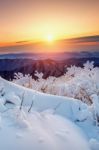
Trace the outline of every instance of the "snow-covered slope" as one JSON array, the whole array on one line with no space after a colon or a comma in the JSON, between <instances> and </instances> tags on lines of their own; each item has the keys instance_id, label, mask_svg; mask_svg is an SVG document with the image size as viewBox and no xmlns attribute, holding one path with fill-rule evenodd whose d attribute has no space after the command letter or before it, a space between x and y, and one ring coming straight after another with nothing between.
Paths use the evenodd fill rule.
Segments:
<instances>
[{"instance_id":1,"label":"snow-covered slope","mask_svg":"<svg viewBox=\"0 0 99 150\"><path fill-rule=\"evenodd\" d=\"M11 150L16 149L23 150L21 149L28 150L50 150L48 149L55 150L67 150L65 149L72 150L99 150L99 142L98 144L99 136L99 131L98 133L99 127L94 124L93 113L93 107L88 106L80 101L75 99L66 97L56 96L45 94L32 90L19 86L13 83L7 81L1 78L0 79L0 115L1 119L0 124L1 129L0 132L0 149L5 150L9 149Z\"/></svg>"},{"instance_id":2,"label":"snow-covered slope","mask_svg":"<svg viewBox=\"0 0 99 150\"><path fill-rule=\"evenodd\" d=\"M51 114L46 112L43 113L33 112L30 114L28 114L24 112L19 112L19 110L17 109L15 110L9 111L1 116L2 118L2 124L0 134L0 149L5 150L9 150L7 149L14 150L67 150L65 149L72 150L79 150L77 149L84 150L89 150L88 144L85 140L84 137L79 130L74 124L70 122L66 119L63 119L63 118L56 115Z\"/></svg>"}]
</instances>

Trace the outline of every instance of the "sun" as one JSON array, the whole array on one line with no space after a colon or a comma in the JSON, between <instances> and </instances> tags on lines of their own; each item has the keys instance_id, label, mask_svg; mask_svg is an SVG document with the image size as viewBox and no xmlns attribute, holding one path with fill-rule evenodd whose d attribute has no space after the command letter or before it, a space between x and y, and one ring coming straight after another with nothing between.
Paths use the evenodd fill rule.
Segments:
<instances>
[{"instance_id":1,"label":"sun","mask_svg":"<svg viewBox=\"0 0 99 150\"><path fill-rule=\"evenodd\" d=\"M47 34L47 41L49 42L53 42L54 40L53 35L49 34L48 36Z\"/></svg>"}]
</instances>

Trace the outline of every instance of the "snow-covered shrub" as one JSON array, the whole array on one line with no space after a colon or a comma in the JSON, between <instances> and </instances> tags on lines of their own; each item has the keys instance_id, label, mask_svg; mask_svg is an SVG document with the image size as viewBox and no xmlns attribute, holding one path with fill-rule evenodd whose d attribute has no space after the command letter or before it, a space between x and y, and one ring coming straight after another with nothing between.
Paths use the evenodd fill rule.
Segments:
<instances>
[{"instance_id":1,"label":"snow-covered shrub","mask_svg":"<svg viewBox=\"0 0 99 150\"><path fill-rule=\"evenodd\" d=\"M84 69L84 70L89 71L91 71L94 67L94 62L93 61L91 62L87 61L84 65L83 63Z\"/></svg>"},{"instance_id":2,"label":"snow-covered shrub","mask_svg":"<svg viewBox=\"0 0 99 150\"><path fill-rule=\"evenodd\" d=\"M82 69L81 67L72 66L68 68L67 67L67 72L62 76L57 78L51 76L46 79L43 79L43 73L38 73L36 70L35 75L37 78L37 80L35 80L29 75L22 75L22 73L15 74L15 78L13 82L14 82L21 85L25 86L44 93L47 93L55 95L66 96L78 99L88 104L92 104L93 102L91 98L91 95L96 94L98 97L99 93L99 69L98 67L94 67L94 62L90 62L88 61L83 65Z\"/></svg>"},{"instance_id":3,"label":"snow-covered shrub","mask_svg":"<svg viewBox=\"0 0 99 150\"><path fill-rule=\"evenodd\" d=\"M19 73L15 73L14 76L14 80L13 81L17 84L30 88L32 88L32 84L33 82L32 83L32 79L33 81L32 76L28 75L30 74L24 75L22 73L18 72Z\"/></svg>"},{"instance_id":4,"label":"snow-covered shrub","mask_svg":"<svg viewBox=\"0 0 99 150\"><path fill-rule=\"evenodd\" d=\"M74 65L75 66L68 67L67 70L66 75L69 77L74 77L80 73L81 71L81 67L77 67Z\"/></svg>"},{"instance_id":5,"label":"snow-covered shrub","mask_svg":"<svg viewBox=\"0 0 99 150\"><path fill-rule=\"evenodd\" d=\"M43 73L42 72L40 73L37 71L36 70L34 75L39 78L38 79L38 80L42 80L43 76Z\"/></svg>"}]
</instances>

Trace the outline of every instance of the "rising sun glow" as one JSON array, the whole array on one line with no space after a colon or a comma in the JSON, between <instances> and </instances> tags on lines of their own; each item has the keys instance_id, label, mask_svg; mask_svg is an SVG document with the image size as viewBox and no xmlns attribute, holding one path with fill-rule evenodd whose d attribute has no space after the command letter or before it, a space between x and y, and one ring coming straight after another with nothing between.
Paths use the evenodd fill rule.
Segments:
<instances>
[{"instance_id":1,"label":"rising sun glow","mask_svg":"<svg viewBox=\"0 0 99 150\"><path fill-rule=\"evenodd\" d=\"M52 35L50 33L47 37L47 41L49 42L53 42L54 40Z\"/></svg>"}]
</instances>

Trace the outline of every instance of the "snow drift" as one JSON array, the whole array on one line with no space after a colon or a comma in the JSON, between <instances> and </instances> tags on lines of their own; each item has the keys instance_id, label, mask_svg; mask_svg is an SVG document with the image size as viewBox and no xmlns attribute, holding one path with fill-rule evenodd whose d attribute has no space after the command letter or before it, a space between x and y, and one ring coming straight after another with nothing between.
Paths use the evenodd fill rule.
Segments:
<instances>
[{"instance_id":1,"label":"snow drift","mask_svg":"<svg viewBox=\"0 0 99 150\"><path fill-rule=\"evenodd\" d=\"M49 95L50 94L44 94L31 89L28 89L7 81L1 78L0 79L0 115L1 119L0 124L1 129L0 142L0 149L5 150L9 149L11 150L16 149L22 150L22 149L26 150L30 150L34 149L35 150L63 150L67 149L70 150L98 150L99 148L98 142L99 138L98 133L98 125L94 123L96 121L93 114L95 109L93 105L89 106L86 104L76 99L66 97ZM6 135L10 135L10 137ZM97 102L97 97L96 100Z\"/></svg>"}]
</instances>

